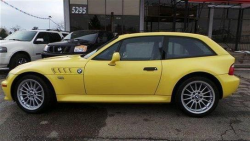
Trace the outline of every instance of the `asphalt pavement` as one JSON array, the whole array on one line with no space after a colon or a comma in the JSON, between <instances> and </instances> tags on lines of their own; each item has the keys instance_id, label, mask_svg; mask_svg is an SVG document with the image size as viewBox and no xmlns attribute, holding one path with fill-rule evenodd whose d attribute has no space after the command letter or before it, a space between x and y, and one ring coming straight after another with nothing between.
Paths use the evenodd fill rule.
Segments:
<instances>
[{"instance_id":1,"label":"asphalt pavement","mask_svg":"<svg viewBox=\"0 0 250 141\"><path fill-rule=\"evenodd\" d=\"M216 110L211 114L203 118L195 118L189 117L184 114L173 104L100 104L96 103L90 104L82 103L78 104L68 103L61 103L47 112L42 114L27 114L20 110L14 102L6 101L3 100L3 93L0 88L0 141L21 140L250 140L250 71L244 71L236 71L236 73L241 79L241 83L239 89L234 95L220 101ZM0 83L6 76L6 72L0 72Z\"/></svg>"}]
</instances>

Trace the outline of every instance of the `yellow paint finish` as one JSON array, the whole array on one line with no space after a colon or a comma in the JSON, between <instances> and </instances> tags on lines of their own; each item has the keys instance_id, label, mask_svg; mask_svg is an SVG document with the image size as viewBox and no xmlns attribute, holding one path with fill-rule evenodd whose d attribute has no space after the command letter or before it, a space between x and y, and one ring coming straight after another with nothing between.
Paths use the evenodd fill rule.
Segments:
<instances>
[{"instance_id":1,"label":"yellow paint finish","mask_svg":"<svg viewBox=\"0 0 250 141\"><path fill-rule=\"evenodd\" d=\"M57 100L61 102L96 102L115 103L168 103L171 101L171 97L169 96L165 96L147 95L57 95Z\"/></svg>"},{"instance_id":2,"label":"yellow paint finish","mask_svg":"<svg viewBox=\"0 0 250 141\"><path fill-rule=\"evenodd\" d=\"M231 95L236 91L238 87L240 82L238 77L229 75L227 74L223 74L225 75L221 75L217 76L217 77L220 82L222 86L223 92L223 98L227 97Z\"/></svg>"},{"instance_id":3,"label":"yellow paint finish","mask_svg":"<svg viewBox=\"0 0 250 141\"><path fill-rule=\"evenodd\" d=\"M117 61L115 66L110 66L108 65L110 61L98 61L92 60L87 63L85 69L84 78L87 94L120 94L127 95L125 94L132 95L130 94L139 95L145 95L154 94L157 88L160 79L161 73L161 61ZM143 71L144 67L156 67L159 69L156 71Z\"/></svg>"},{"instance_id":4,"label":"yellow paint finish","mask_svg":"<svg viewBox=\"0 0 250 141\"><path fill-rule=\"evenodd\" d=\"M163 60L162 62L163 70L161 80L158 88L156 94L159 95L172 95L172 92L175 86L180 79L189 74L196 72L203 72L208 73L216 77L220 75L228 74L229 69L232 64L234 63L234 59L232 56L228 55L222 55L220 56L201 57L195 58L189 58L177 59Z\"/></svg>"},{"instance_id":5,"label":"yellow paint finish","mask_svg":"<svg viewBox=\"0 0 250 141\"><path fill-rule=\"evenodd\" d=\"M83 74L76 74L74 75L45 75L52 83L55 90L57 94L86 94L85 92L83 78ZM63 79L59 79L58 77L63 77Z\"/></svg>"},{"instance_id":6,"label":"yellow paint finish","mask_svg":"<svg viewBox=\"0 0 250 141\"><path fill-rule=\"evenodd\" d=\"M8 86L3 88L6 100L11 100L11 89L13 81L18 75L26 73L37 73L45 76L52 84L55 90L59 102L169 102L174 88L177 82L183 77L191 73L200 72L206 72L216 77L222 85L224 98L235 92L239 84L239 79L234 76L230 76L227 74L230 66L234 63L234 58L228 54L225 50L216 43L207 37L201 35L185 33L159 32L155 33L146 33L128 34L120 36L116 39L106 45L89 58L85 59L78 55L63 56L44 59L24 64L12 70L8 79L1 83ZM96 61L91 59L113 44L124 39L129 38L143 36L160 36L179 36L196 38L201 40L211 47L216 52L217 56L191 58L150 61L116 61L114 66L109 66L110 61ZM158 71L143 71L143 67L157 67ZM83 74L78 74L76 70L80 68L83 70Z\"/></svg>"}]
</instances>

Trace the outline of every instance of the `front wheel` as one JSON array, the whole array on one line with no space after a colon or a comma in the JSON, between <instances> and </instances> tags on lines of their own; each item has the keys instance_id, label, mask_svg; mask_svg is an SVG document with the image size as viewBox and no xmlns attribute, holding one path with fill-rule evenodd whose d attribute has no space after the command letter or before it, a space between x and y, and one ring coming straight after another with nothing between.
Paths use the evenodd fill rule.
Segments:
<instances>
[{"instance_id":1,"label":"front wheel","mask_svg":"<svg viewBox=\"0 0 250 141\"><path fill-rule=\"evenodd\" d=\"M204 77L194 77L186 80L180 85L177 91L176 100L181 110L190 116L197 117L202 117L209 114L210 113L215 109L218 104L219 98L219 92L215 84L210 80Z\"/></svg>"},{"instance_id":2,"label":"front wheel","mask_svg":"<svg viewBox=\"0 0 250 141\"><path fill-rule=\"evenodd\" d=\"M28 56L24 54L17 54L13 56L10 61L9 66L10 69L13 69L19 65L21 65L25 63L30 62L30 60Z\"/></svg>"},{"instance_id":3,"label":"front wheel","mask_svg":"<svg viewBox=\"0 0 250 141\"><path fill-rule=\"evenodd\" d=\"M34 75L27 75L23 77L16 83L16 84L14 92L16 92L14 94L17 105L24 111L28 113L38 113L42 112L47 109L55 102L53 97L54 95L53 91L51 89L42 78L39 77Z\"/></svg>"}]
</instances>

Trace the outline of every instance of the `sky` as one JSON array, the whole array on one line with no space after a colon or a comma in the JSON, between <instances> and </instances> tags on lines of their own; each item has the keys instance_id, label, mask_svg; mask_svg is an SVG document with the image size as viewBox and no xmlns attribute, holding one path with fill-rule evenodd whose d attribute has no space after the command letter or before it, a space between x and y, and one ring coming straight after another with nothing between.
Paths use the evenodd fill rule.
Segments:
<instances>
[{"instance_id":1,"label":"sky","mask_svg":"<svg viewBox=\"0 0 250 141\"><path fill-rule=\"evenodd\" d=\"M64 19L63 6L63 0L3 0L10 4L28 13L36 16L41 17L47 18L48 16L52 16L52 20L56 22L57 23L63 23ZM7 5L0 1L0 27L4 27L10 30L10 28L16 26L16 25L20 26L22 30L30 30L35 26L39 27L39 29L49 29L49 20L38 19L27 15L22 13ZM51 28L56 27L55 23L50 22L50 26Z\"/></svg>"}]
</instances>

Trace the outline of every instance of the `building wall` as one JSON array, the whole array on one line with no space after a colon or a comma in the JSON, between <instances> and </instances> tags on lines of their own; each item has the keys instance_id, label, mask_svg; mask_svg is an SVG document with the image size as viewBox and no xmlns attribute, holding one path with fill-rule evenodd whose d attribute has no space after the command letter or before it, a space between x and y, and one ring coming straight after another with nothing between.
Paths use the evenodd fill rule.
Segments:
<instances>
[{"instance_id":1,"label":"building wall","mask_svg":"<svg viewBox=\"0 0 250 141\"><path fill-rule=\"evenodd\" d=\"M111 30L111 27L115 33L116 32L120 34L129 33L139 32L140 16L139 17L140 5L140 0L69 0L69 15L70 27L70 31L81 30ZM111 24L111 19L113 19L113 24ZM112 28L111 25L115 25ZM67 7L63 7L66 8L67 10Z\"/></svg>"}]
</instances>

